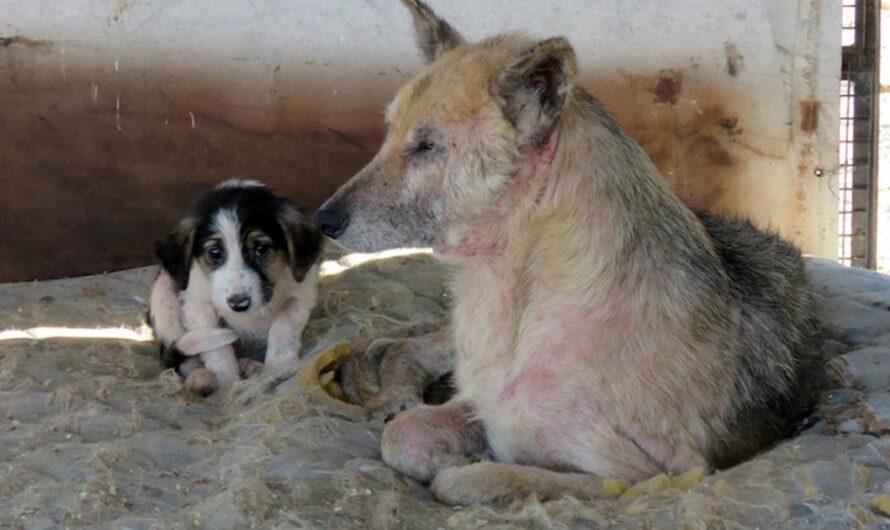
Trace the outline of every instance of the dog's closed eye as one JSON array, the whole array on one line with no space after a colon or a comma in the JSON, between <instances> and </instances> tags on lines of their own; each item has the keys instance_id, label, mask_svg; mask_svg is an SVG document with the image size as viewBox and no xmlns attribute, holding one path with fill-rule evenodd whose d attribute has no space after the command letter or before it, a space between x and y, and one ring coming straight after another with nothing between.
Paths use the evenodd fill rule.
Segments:
<instances>
[{"instance_id":1,"label":"dog's closed eye","mask_svg":"<svg viewBox=\"0 0 890 530\"><path fill-rule=\"evenodd\" d=\"M436 147L434 143L430 141L421 141L411 150L412 154L420 154L431 151Z\"/></svg>"},{"instance_id":2,"label":"dog's closed eye","mask_svg":"<svg viewBox=\"0 0 890 530\"><path fill-rule=\"evenodd\" d=\"M424 128L419 130L412 135L417 139L403 150L403 154L408 161L422 160L440 152L442 149L441 145L434 140L432 131L428 129Z\"/></svg>"}]
</instances>

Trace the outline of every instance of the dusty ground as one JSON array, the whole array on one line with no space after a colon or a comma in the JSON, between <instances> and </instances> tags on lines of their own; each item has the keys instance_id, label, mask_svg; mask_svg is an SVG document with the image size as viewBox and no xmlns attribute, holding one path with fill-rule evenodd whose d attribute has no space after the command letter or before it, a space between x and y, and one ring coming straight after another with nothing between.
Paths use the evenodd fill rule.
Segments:
<instances>
[{"instance_id":1,"label":"dusty ground","mask_svg":"<svg viewBox=\"0 0 890 530\"><path fill-rule=\"evenodd\" d=\"M612 500L583 503L570 498L544 503L532 499L509 506L455 509L433 502L423 487L399 476L380 462L378 440L383 424L311 404L296 385L292 373L267 375L205 400L184 396L175 377L159 373L151 343L93 338L0 340L0 528L44 528L89 526L105 528L526 528L676 527L705 528L890 528L890 289L890 277L813 260L811 267L814 286L825 296L826 317L838 327L840 341L825 346L838 355L831 363L836 388L827 390L819 413L804 433L737 467L710 476L656 477ZM376 261L325 279L319 305L305 337L307 351L316 352L367 327L442 321L448 301L442 269L426 256ZM0 286L0 330L56 326L79 328L140 326L153 268L78 279Z\"/></svg>"}]
</instances>

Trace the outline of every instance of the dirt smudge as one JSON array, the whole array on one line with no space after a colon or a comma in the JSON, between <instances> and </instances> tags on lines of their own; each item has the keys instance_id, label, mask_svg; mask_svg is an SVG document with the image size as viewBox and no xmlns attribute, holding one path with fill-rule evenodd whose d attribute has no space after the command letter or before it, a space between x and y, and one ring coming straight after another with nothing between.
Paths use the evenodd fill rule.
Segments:
<instances>
[{"instance_id":1,"label":"dirt smudge","mask_svg":"<svg viewBox=\"0 0 890 530\"><path fill-rule=\"evenodd\" d=\"M50 49L53 45L51 41L34 39L19 35L12 35L14 36L0 37L0 49L11 48L9 47L17 46L46 51Z\"/></svg>"},{"instance_id":2,"label":"dirt smudge","mask_svg":"<svg viewBox=\"0 0 890 530\"><path fill-rule=\"evenodd\" d=\"M809 99L800 102L800 112L801 114L800 129L803 133L811 135L818 129L819 123L819 117L821 110L821 102L816 100Z\"/></svg>"},{"instance_id":3,"label":"dirt smudge","mask_svg":"<svg viewBox=\"0 0 890 530\"><path fill-rule=\"evenodd\" d=\"M601 98L628 134L640 144L676 193L688 203L698 208L720 211L732 211L734 196L738 191L738 176L744 172L746 155L738 153L747 139L743 121L748 102L727 90L722 90L693 76L689 77L679 70L659 70L651 74L624 74L622 79L589 79L582 82Z\"/></svg>"}]
</instances>

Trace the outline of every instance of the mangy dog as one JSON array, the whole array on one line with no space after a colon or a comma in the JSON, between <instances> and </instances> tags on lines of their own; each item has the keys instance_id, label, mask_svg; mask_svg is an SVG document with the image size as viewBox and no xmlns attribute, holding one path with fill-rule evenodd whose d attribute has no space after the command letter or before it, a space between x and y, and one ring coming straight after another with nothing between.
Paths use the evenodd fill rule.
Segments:
<instances>
[{"instance_id":1,"label":"mangy dog","mask_svg":"<svg viewBox=\"0 0 890 530\"><path fill-rule=\"evenodd\" d=\"M387 464L420 481L432 480L432 491L446 502L465 503L514 498L535 491L543 495L598 495L601 476L638 480L660 472L680 472L695 466L719 467L738 461L790 432L812 404L820 362L816 340L820 327L798 249L774 235L759 231L747 222L694 213L672 193L646 154L623 131L595 97L575 84L576 62L572 46L562 37L537 41L512 33L469 44L419 0L404 0L414 17L419 45L429 66L404 86L387 109L388 134L377 156L325 203L316 215L325 233L357 251L373 251L396 246L430 246L459 264L453 282L457 396L444 406L417 406L397 415L383 433L382 454ZM499 462L473 462L472 455L488 448Z\"/></svg>"},{"instance_id":2,"label":"mangy dog","mask_svg":"<svg viewBox=\"0 0 890 530\"><path fill-rule=\"evenodd\" d=\"M300 338L316 299L322 237L315 225L293 203L255 181L234 180L225 182L204 196L197 204L156 247L163 268L153 286L150 301L150 321L161 347L161 363L168 368L175 368L185 380L186 389L207 395L221 384L239 380L241 370L236 356L245 359L252 357L274 366L296 361L300 350Z\"/></svg>"}]
</instances>

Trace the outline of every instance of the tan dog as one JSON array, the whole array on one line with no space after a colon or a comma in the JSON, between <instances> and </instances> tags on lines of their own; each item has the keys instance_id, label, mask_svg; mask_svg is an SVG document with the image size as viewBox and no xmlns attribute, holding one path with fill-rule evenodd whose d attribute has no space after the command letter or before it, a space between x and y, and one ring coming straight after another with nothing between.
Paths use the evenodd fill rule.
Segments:
<instances>
[{"instance_id":1,"label":"tan dog","mask_svg":"<svg viewBox=\"0 0 890 530\"><path fill-rule=\"evenodd\" d=\"M812 403L812 384L819 367L816 344L819 325L798 250L789 244L744 222L695 214L672 193L642 149L623 132L597 99L575 84L576 64L573 48L562 37L538 41L516 34L500 35L470 45L420 1L405 1L415 18L418 42L430 65L400 90L385 114L390 129L379 154L316 213L324 232L356 250L373 251L396 246L431 246L458 264L453 283L457 397L441 407L420 405L397 415L383 433L382 452L385 463L431 486L436 496L447 502L466 503L515 498L527 494L593 496L601 492L599 476L637 480L661 472L681 472L695 466L717 467L734 463L792 431ZM471 461L488 449L500 463Z\"/></svg>"}]
</instances>

